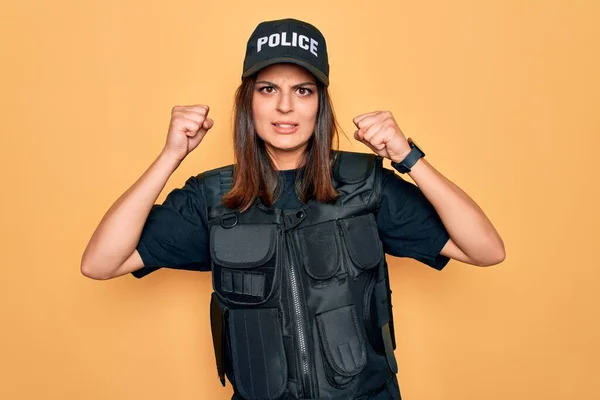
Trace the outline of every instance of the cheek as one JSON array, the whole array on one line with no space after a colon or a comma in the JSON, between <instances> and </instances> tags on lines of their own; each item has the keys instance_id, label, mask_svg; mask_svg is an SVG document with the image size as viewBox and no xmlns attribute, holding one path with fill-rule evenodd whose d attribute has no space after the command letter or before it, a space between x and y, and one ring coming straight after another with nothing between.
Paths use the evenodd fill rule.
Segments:
<instances>
[{"instance_id":1,"label":"cheek","mask_svg":"<svg viewBox=\"0 0 600 400\"><path fill-rule=\"evenodd\" d=\"M300 102L296 109L301 117L303 121L312 121L312 122L316 121L318 112L318 101L314 101L306 102Z\"/></svg>"},{"instance_id":2,"label":"cheek","mask_svg":"<svg viewBox=\"0 0 600 400\"><path fill-rule=\"evenodd\" d=\"M263 133L264 133L270 124L270 115L268 111L268 107L262 102L253 102L252 111L252 115L256 131L258 135L262 138Z\"/></svg>"},{"instance_id":3,"label":"cheek","mask_svg":"<svg viewBox=\"0 0 600 400\"><path fill-rule=\"evenodd\" d=\"M310 107L310 114L313 121L316 121L318 113L318 99L315 97L314 101L309 105Z\"/></svg>"},{"instance_id":4,"label":"cheek","mask_svg":"<svg viewBox=\"0 0 600 400\"><path fill-rule=\"evenodd\" d=\"M259 102L254 101L252 104L252 109L253 119L257 122L261 122L264 118L264 105L263 103L261 108L261 103Z\"/></svg>"}]
</instances>

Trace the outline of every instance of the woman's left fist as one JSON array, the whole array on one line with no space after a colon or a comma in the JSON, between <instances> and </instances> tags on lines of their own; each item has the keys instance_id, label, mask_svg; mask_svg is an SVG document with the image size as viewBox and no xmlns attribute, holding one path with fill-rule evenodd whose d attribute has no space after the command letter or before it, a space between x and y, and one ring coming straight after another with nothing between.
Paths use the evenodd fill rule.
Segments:
<instances>
[{"instance_id":1,"label":"woman's left fist","mask_svg":"<svg viewBox=\"0 0 600 400\"><path fill-rule=\"evenodd\" d=\"M410 152L411 148L403 133L398 126L391 112L387 111L376 111L357 116L352 120L358 129L354 134L354 138L363 143L373 150L378 155L387 158L395 162L401 161Z\"/></svg>"}]
</instances>

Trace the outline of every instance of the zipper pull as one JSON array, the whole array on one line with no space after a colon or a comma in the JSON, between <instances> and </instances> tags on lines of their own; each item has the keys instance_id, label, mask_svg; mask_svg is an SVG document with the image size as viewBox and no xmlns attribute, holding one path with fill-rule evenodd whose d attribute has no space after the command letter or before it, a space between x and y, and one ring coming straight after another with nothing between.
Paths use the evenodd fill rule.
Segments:
<instances>
[{"instance_id":1,"label":"zipper pull","mask_svg":"<svg viewBox=\"0 0 600 400\"><path fill-rule=\"evenodd\" d=\"M342 237L344 236L343 228L341 226L341 222L340 224L339 219L337 219L335 220L336 226L339 232Z\"/></svg>"}]
</instances>

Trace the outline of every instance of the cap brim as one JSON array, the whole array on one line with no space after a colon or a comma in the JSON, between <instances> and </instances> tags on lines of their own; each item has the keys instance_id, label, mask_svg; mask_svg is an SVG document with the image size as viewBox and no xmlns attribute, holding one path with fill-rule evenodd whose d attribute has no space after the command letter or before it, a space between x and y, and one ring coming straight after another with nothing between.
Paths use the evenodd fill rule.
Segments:
<instances>
[{"instance_id":1,"label":"cap brim","mask_svg":"<svg viewBox=\"0 0 600 400\"><path fill-rule=\"evenodd\" d=\"M270 65L278 63L292 63L303 67L310 71L310 72L326 86L330 85L328 77L319 70L312 65L308 63L298 59L290 57L278 57L265 60L254 65L247 70L242 73L242 78L249 76Z\"/></svg>"}]
</instances>

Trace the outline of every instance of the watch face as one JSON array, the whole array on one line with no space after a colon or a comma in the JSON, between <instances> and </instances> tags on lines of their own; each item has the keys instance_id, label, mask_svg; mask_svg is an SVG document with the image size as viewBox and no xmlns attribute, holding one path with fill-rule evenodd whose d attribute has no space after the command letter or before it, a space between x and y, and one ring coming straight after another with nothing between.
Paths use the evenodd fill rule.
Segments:
<instances>
[{"instance_id":1,"label":"watch face","mask_svg":"<svg viewBox=\"0 0 600 400\"><path fill-rule=\"evenodd\" d=\"M396 163L392 163L392 166L398 171L402 173L406 173L410 171L404 164Z\"/></svg>"}]
</instances>

